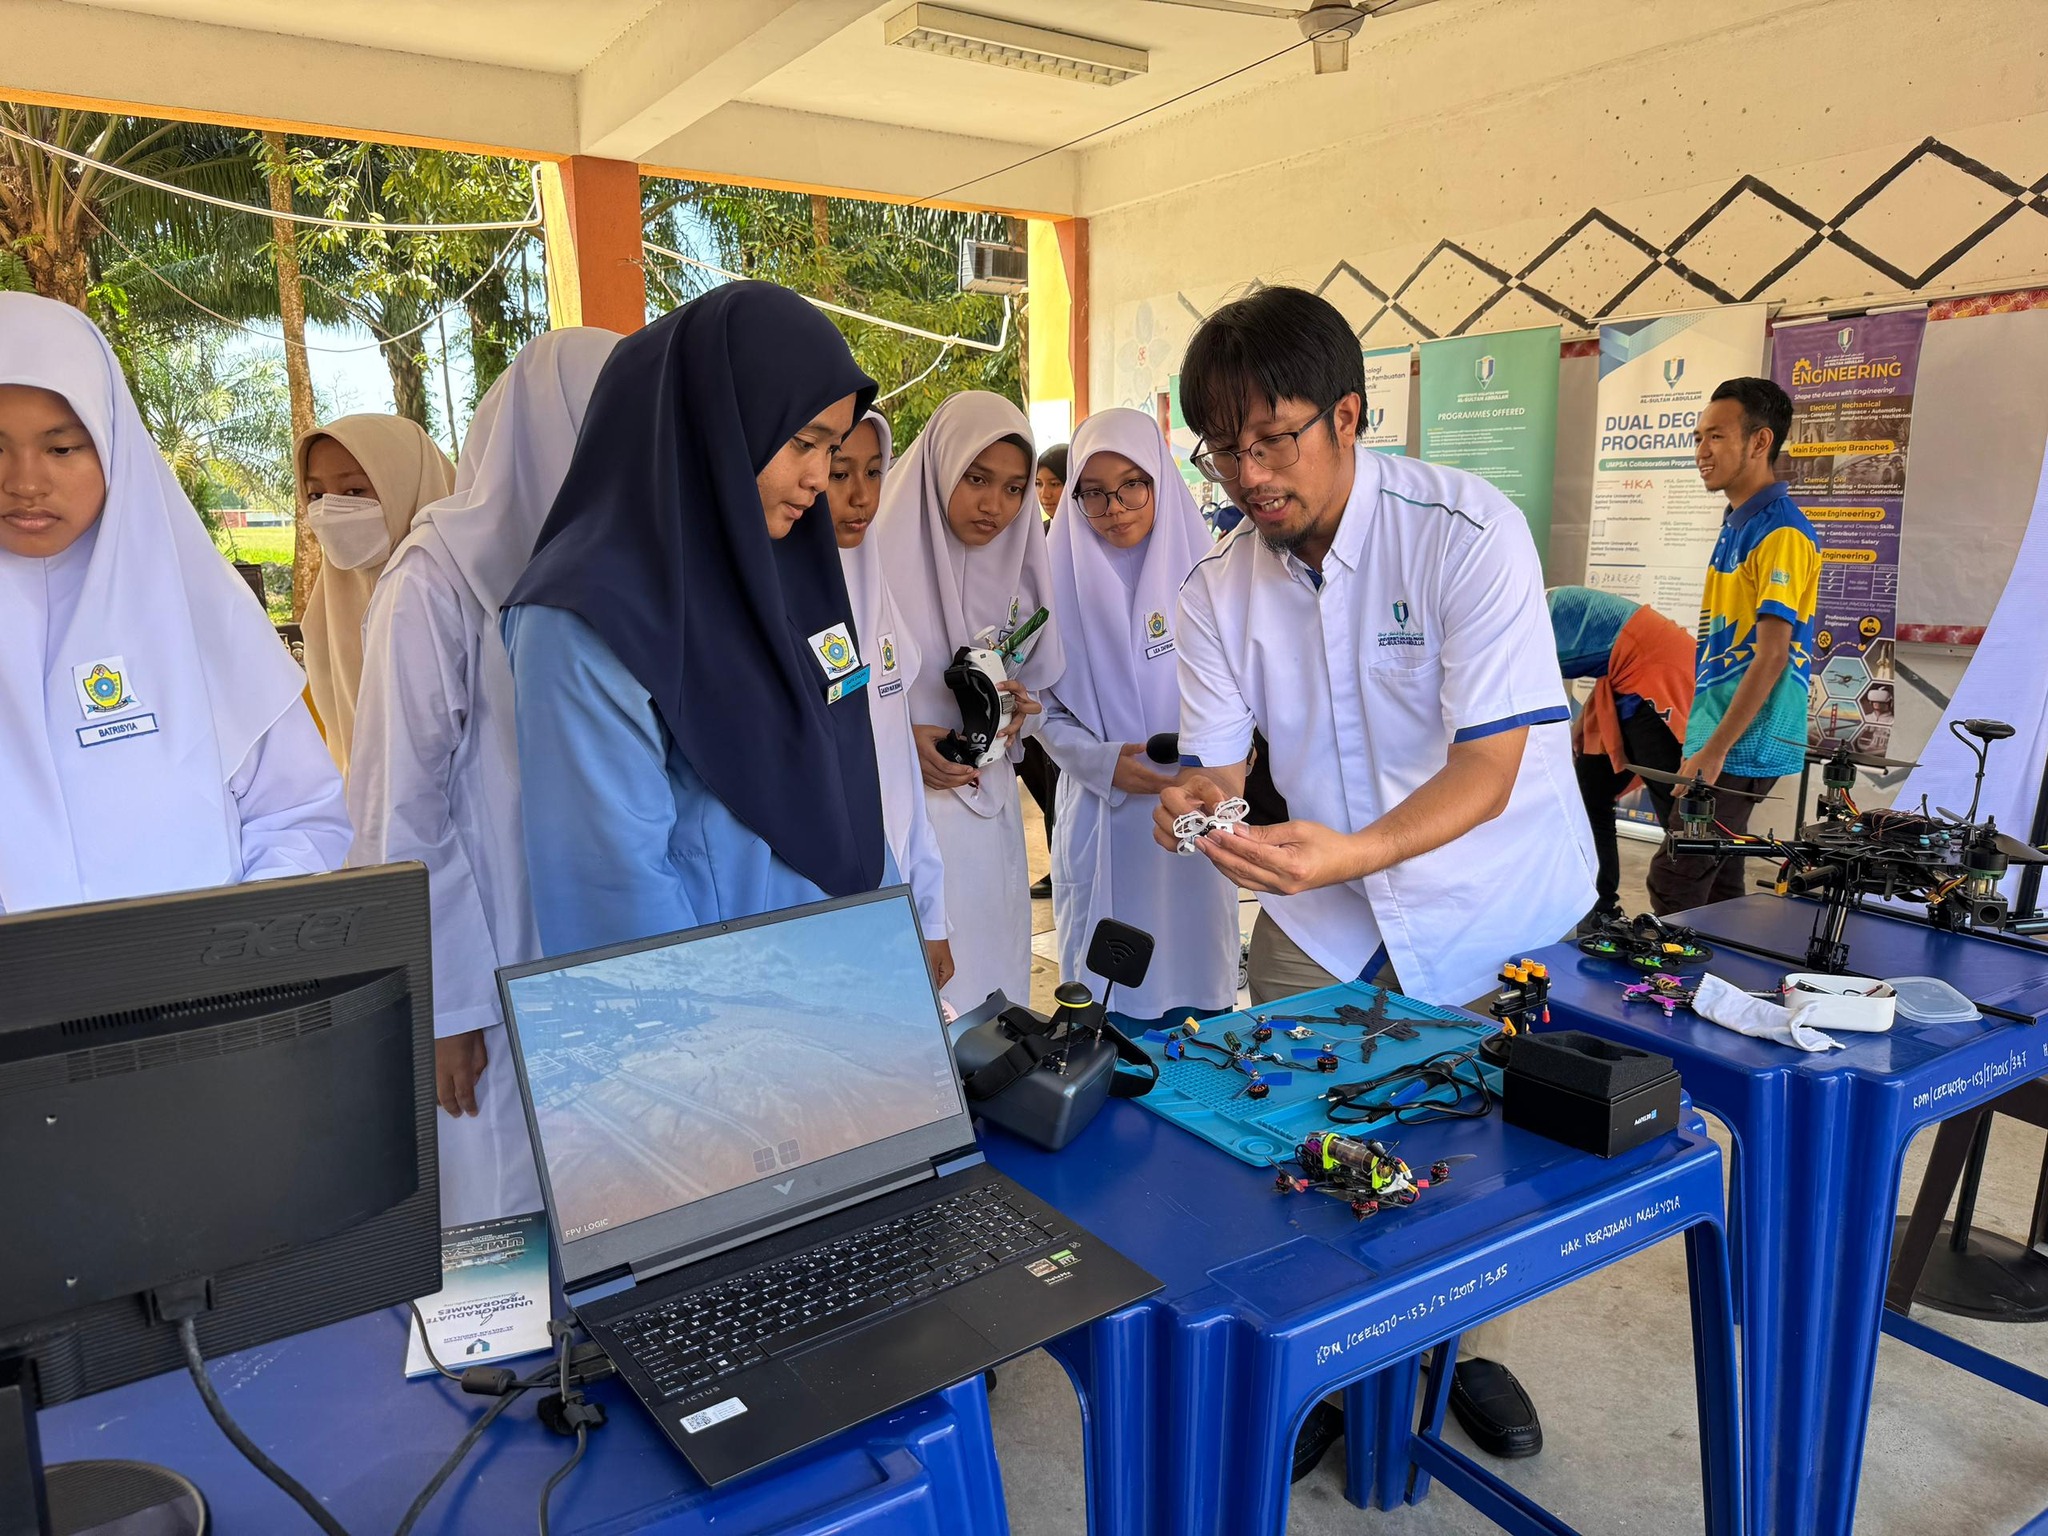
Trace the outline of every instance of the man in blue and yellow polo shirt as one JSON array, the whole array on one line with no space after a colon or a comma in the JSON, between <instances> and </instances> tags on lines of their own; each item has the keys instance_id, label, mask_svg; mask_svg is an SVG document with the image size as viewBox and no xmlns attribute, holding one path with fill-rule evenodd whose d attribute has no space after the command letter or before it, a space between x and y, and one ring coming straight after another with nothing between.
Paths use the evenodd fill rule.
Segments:
<instances>
[{"instance_id":1,"label":"man in blue and yellow polo shirt","mask_svg":"<svg viewBox=\"0 0 2048 1536\"><path fill-rule=\"evenodd\" d=\"M1775 456L1789 433L1793 406L1782 388L1767 378L1730 379L1718 387L1696 424L1696 460L1706 489L1727 495L1729 505L1706 577L1698 630L1695 697L1687 725L1682 777L1700 773L1710 782L1761 796L1803 763L1820 552L1813 528L1774 473ZM1666 845L1653 859L1648 884L1653 910L1662 915L1743 894L1744 861L1674 858ZM1727 794L1717 803L1717 819L1730 832L1745 832L1756 800Z\"/></svg>"}]
</instances>

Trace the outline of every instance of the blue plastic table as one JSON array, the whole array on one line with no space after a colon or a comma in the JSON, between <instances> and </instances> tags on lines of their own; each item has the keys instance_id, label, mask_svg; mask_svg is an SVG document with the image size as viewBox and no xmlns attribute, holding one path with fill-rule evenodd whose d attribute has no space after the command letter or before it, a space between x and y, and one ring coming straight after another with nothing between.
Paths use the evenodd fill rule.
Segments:
<instances>
[{"instance_id":1,"label":"blue plastic table","mask_svg":"<svg viewBox=\"0 0 2048 1536\"><path fill-rule=\"evenodd\" d=\"M1410 1468L1437 1478L1507 1530L1537 1536L1570 1529L1439 1438L1450 1372L1433 1371L1419 1432L1414 1429L1416 1357L1436 1344L1447 1362L1462 1331L1681 1232L1689 1258L1708 1532L1740 1531L1738 1432L1728 1260L1722 1229L1722 1159L1694 1114L1679 1132L1607 1161L1506 1126L1499 1117L1388 1130L1415 1168L1461 1153L1475 1154L1416 1204L1357 1221L1343 1203L1317 1194L1277 1195L1270 1174L1249 1167L1128 1101L1112 1101L1076 1142L1051 1155L988 1128L981 1139L992 1163L1162 1278L1162 1293L1049 1345L1073 1378L1082 1401L1090 1531L1099 1536L1156 1533L1250 1536L1284 1531L1294 1439L1315 1402L1337 1389L1347 1390L1352 1499L1396 1505L1411 1495Z\"/></svg>"},{"instance_id":2,"label":"blue plastic table","mask_svg":"<svg viewBox=\"0 0 2048 1536\"><path fill-rule=\"evenodd\" d=\"M1008 1527L982 1383L976 1378L713 1491L705 1487L615 1379L587 1389L610 1416L552 1502L553 1530L590 1536L641 1532L773 1536L1001 1536ZM404 1381L404 1316L394 1310L361 1318L209 1363L229 1410L253 1438L318 1497L354 1536L388 1536L420 1488L491 1399L467 1397L445 1380ZM311 1521L237 1455L207 1415L189 1378L180 1371L47 1410L39 1418L45 1463L101 1457L160 1462L192 1479L210 1501L214 1536L283 1536L312 1529ZM574 1447L537 1423L533 1391L500 1415L415 1529L425 1536L532 1531L540 1487ZM511 1363L531 1375L546 1364L536 1356Z\"/></svg>"},{"instance_id":3,"label":"blue plastic table","mask_svg":"<svg viewBox=\"0 0 2048 1536\"><path fill-rule=\"evenodd\" d=\"M1998 1096L2048 1069L2048 1031L1992 1019L1937 1027L1900 1019L1888 1034L1838 1036L1847 1048L1815 1055L1748 1038L1684 1013L1667 1023L1658 1009L1622 1002L1623 967L1562 945L1541 954L1552 970L1552 1028L1579 1028L1674 1057L1693 1101L1725 1122L1736 1144L1731 1208L1744 1346L1746 1457L1751 1476L1750 1528L1761 1536L1846 1536L1852 1526L1880 1329L2047 1404L2048 1383L1883 1307L1904 1150L1918 1130ZM1938 975L1972 998L2039 1018L2048 1008L2048 961L2040 952L1869 912L1852 916L1847 931L1852 968L1874 975ZM1809 903L1759 894L1703 908L1677 919L1702 931L1802 955L1815 908ZM1771 990L1791 967L1721 947L1709 969L1748 991Z\"/></svg>"}]
</instances>

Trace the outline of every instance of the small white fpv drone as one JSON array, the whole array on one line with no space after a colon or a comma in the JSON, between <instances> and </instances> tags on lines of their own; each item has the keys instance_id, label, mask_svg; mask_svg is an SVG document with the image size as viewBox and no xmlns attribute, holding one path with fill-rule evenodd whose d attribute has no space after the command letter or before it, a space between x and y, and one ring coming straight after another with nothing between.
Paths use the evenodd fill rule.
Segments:
<instances>
[{"instance_id":1,"label":"small white fpv drone","mask_svg":"<svg viewBox=\"0 0 2048 1536\"><path fill-rule=\"evenodd\" d=\"M1177 851L1183 855L1193 854L1200 838L1212 830L1232 836L1249 811L1248 803L1242 798L1232 797L1221 802L1211 811L1194 810L1183 814L1172 823L1172 830L1177 842Z\"/></svg>"}]
</instances>

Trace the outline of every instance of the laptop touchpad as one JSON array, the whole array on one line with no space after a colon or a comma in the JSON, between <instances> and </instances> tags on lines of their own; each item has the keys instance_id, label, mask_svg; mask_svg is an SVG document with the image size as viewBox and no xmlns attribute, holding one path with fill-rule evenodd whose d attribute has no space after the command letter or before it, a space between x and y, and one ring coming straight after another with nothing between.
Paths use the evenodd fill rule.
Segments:
<instances>
[{"instance_id":1,"label":"laptop touchpad","mask_svg":"<svg viewBox=\"0 0 2048 1536\"><path fill-rule=\"evenodd\" d=\"M877 1412L973 1374L994 1358L995 1352L980 1334L943 1305L928 1303L784 1360L827 1405L849 1405L864 1414Z\"/></svg>"}]
</instances>

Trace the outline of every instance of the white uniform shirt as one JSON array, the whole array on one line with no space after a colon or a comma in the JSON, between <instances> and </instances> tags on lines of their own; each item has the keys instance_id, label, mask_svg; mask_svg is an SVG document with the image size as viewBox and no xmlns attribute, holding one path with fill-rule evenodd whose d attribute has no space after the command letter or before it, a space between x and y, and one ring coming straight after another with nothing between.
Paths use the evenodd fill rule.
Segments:
<instances>
[{"instance_id":1,"label":"white uniform shirt","mask_svg":"<svg viewBox=\"0 0 2048 1536\"><path fill-rule=\"evenodd\" d=\"M1365 879L1285 897L1261 897L1264 909L1311 958L1338 977L1359 977L1383 946L1407 994L1453 1005L1485 993L1503 962L1562 937L1594 902L1593 850L1572 769L1565 697L1544 598L1540 561L1522 513L1493 486L1470 474L1357 447L1354 486L1321 573L1262 544L1249 522L1192 572L1180 595L1179 657L1183 756L1220 766L1245 761L1256 725L1268 740L1273 778L1293 817L1355 832L1388 813L1444 767L1451 744L1525 726L1531 729L1507 810L1448 844Z\"/></svg>"}]
</instances>

